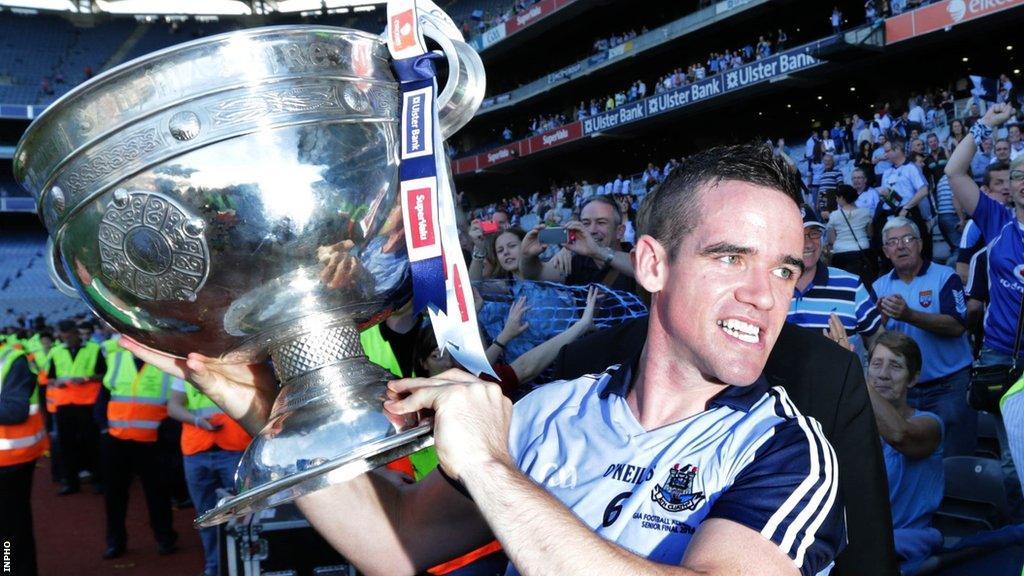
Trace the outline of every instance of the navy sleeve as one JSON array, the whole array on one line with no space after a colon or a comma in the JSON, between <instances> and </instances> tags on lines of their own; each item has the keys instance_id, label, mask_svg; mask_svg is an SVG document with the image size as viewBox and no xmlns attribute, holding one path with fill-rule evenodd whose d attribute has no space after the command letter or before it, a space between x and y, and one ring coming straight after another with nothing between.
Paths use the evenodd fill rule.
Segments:
<instances>
[{"instance_id":1,"label":"navy sleeve","mask_svg":"<svg viewBox=\"0 0 1024 576\"><path fill-rule=\"evenodd\" d=\"M985 302L989 302L989 291L987 271L987 249L982 249L971 258L966 289L966 294L969 298Z\"/></svg>"},{"instance_id":2,"label":"navy sleeve","mask_svg":"<svg viewBox=\"0 0 1024 576\"><path fill-rule=\"evenodd\" d=\"M774 435L759 448L752 462L741 471L734 482L713 504L709 517L722 518L747 526L773 542L790 557L804 576L813 576L830 564L846 543L844 511L839 493L837 456L815 420L796 414L777 426ZM772 394L781 405L790 401L773 390ZM795 412L791 405L784 410Z\"/></svg>"},{"instance_id":3,"label":"navy sleeve","mask_svg":"<svg viewBox=\"0 0 1024 576\"><path fill-rule=\"evenodd\" d=\"M30 399L36 385L36 379L29 367L26 356L22 356L13 362L0 389L0 425L12 425L24 423L29 418Z\"/></svg>"},{"instance_id":4,"label":"navy sleeve","mask_svg":"<svg viewBox=\"0 0 1024 576\"><path fill-rule=\"evenodd\" d=\"M985 193L979 193L979 197L978 202L974 211L971 215L972 220L978 227L982 237L986 243L994 239L1005 224L1014 218L1011 213L1007 211L1003 205L987 196Z\"/></svg>"},{"instance_id":5,"label":"navy sleeve","mask_svg":"<svg viewBox=\"0 0 1024 576\"><path fill-rule=\"evenodd\" d=\"M964 288L959 276L955 274L950 274L940 291L939 296L940 314L948 315L954 317L963 325L966 320L966 304Z\"/></svg>"}]
</instances>

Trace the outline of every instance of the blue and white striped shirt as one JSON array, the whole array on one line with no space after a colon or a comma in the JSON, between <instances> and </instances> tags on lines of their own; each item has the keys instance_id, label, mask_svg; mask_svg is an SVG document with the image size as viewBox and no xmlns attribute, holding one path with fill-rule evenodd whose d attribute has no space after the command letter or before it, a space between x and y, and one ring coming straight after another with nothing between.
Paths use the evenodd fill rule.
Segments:
<instances>
[{"instance_id":1,"label":"blue and white striped shirt","mask_svg":"<svg viewBox=\"0 0 1024 576\"><path fill-rule=\"evenodd\" d=\"M548 490L600 536L654 562L679 566L693 536L706 518L722 518L747 526L776 544L805 576L815 574L829 565L846 542L844 511L838 492L838 461L818 422L799 413L782 387L770 388L763 377L750 386L732 386L709 402L705 411L675 423L647 431L641 426L625 400L631 385L631 368L614 366L606 372L542 386L515 405L509 437L510 452L522 472ZM519 574L511 564L506 574Z\"/></svg>"},{"instance_id":2,"label":"blue and white striped shirt","mask_svg":"<svg viewBox=\"0 0 1024 576\"><path fill-rule=\"evenodd\" d=\"M835 313L848 333L869 336L875 333L880 325L880 315L877 309L875 297L861 281L858 276L840 269L819 264L816 269L814 278L804 291L794 289L794 295L786 321L806 328L828 329L830 314Z\"/></svg>"}]
</instances>

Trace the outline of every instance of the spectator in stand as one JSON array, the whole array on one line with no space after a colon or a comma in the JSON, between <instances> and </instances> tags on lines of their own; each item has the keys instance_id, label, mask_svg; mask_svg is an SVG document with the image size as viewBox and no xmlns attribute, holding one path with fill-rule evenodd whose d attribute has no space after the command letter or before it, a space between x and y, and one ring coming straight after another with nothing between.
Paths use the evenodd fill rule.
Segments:
<instances>
[{"instance_id":1,"label":"spectator in stand","mask_svg":"<svg viewBox=\"0 0 1024 576\"><path fill-rule=\"evenodd\" d=\"M971 173L977 185L981 185L985 177L986 171L988 166L995 163L995 158L993 152L993 141L991 137L987 137L982 140L981 145L972 158L970 167Z\"/></svg>"},{"instance_id":2,"label":"spectator in stand","mask_svg":"<svg viewBox=\"0 0 1024 576\"><path fill-rule=\"evenodd\" d=\"M827 152L823 157L822 162L822 170L818 180L818 186L816 202L817 210L822 216L822 218L827 220L830 212L835 209L835 198L834 192L843 179L840 171L836 168L834 156Z\"/></svg>"},{"instance_id":3,"label":"spectator in stand","mask_svg":"<svg viewBox=\"0 0 1024 576\"><path fill-rule=\"evenodd\" d=\"M855 158L855 165L856 169L860 169L864 174L873 174L874 170L874 166L872 159L873 151L871 142L866 141L860 141L859 149Z\"/></svg>"},{"instance_id":4,"label":"spectator in stand","mask_svg":"<svg viewBox=\"0 0 1024 576\"><path fill-rule=\"evenodd\" d=\"M958 119L954 119L950 124L950 132L945 143L946 150L951 153L966 134L966 130L962 121Z\"/></svg>"},{"instance_id":5,"label":"spectator in stand","mask_svg":"<svg viewBox=\"0 0 1024 576\"><path fill-rule=\"evenodd\" d=\"M828 236L827 243L832 254L831 265L856 275L864 285L870 285L877 276L877 260L870 246L872 214L857 205L860 195L854 187L840 183L836 193L837 209L831 213L826 227Z\"/></svg>"},{"instance_id":6,"label":"spectator in stand","mask_svg":"<svg viewBox=\"0 0 1024 576\"><path fill-rule=\"evenodd\" d=\"M500 231L507 230L510 226L510 219L508 213L502 210L498 210L494 212L491 218L491 221L497 224Z\"/></svg>"},{"instance_id":7,"label":"spectator in stand","mask_svg":"<svg viewBox=\"0 0 1024 576\"><path fill-rule=\"evenodd\" d=\"M845 131L841 125L840 121L836 120L829 134L831 140L835 143L836 153L842 154L846 151L844 147L846 139Z\"/></svg>"},{"instance_id":8,"label":"spectator in stand","mask_svg":"<svg viewBox=\"0 0 1024 576\"><path fill-rule=\"evenodd\" d=\"M1002 203L982 193L966 172L980 140L988 137L1014 115L1014 108L1004 104L995 104L989 108L984 117L973 126L970 133L955 149L946 170L954 195L977 226L988 249L988 267L989 305L984 317L984 341L978 361L979 366L1011 364L1023 289L1017 270L1024 259L1024 243L1021 239L1020 227L1024 220L1024 158L1019 158L1010 165L1010 191L1014 207L1012 212ZM1002 450L1003 470L1009 475L1013 463L1006 438L1006 429L1024 427L1024 421L1002 421L997 419L997 430Z\"/></svg>"},{"instance_id":9,"label":"spectator in stand","mask_svg":"<svg viewBox=\"0 0 1024 576\"><path fill-rule=\"evenodd\" d=\"M1024 141L1022 141L1021 125L1016 122L1007 126L1007 139L1010 145L1010 157L1011 161L1015 159L1024 152Z\"/></svg>"},{"instance_id":10,"label":"spectator in stand","mask_svg":"<svg viewBox=\"0 0 1024 576\"><path fill-rule=\"evenodd\" d=\"M921 98L916 96L909 99L908 103L907 122L908 129L915 129L919 132L924 130L927 122L924 109L921 105Z\"/></svg>"},{"instance_id":11,"label":"spectator in stand","mask_svg":"<svg viewBox=\"0 0 1024 576\"><path fill-rule=\"evenodd\" d=\"M831 25L833 34L839 34L841 31L842 18L842 14L838 7L839 6L835 6L831 15L830 20Z\"/></svg>"},{"instance_id":12,"label":"spectator in stand","mask_svg":"<svg viewBox=\"0 0 1024 576\"><path fill-rule=\"evenodd\" d=\"M520 269L523 278L528 279L553 281L573 285L599 283L617 290L635 292L636 287L631 259L629 253L631 246L624 246L621 241L624 231L623 216L615 200L607 195L593 197L583 205L579 222L569 222L564 226L574 236L551 262L543 263L538 258L545 246L537 239L542 226L533 229L524 237L521 248ZM569 264L567 268L556 264L567 260Z\"/></svg>"},{"instance_id":13,"label":"spectator in stand","mask_svg":"<svg viewBox=\"0 0 1024 576\"><path fill-rule=\"evenodd\" d=\"M835 140L831 136L829 130L826 129L821 131L821 142L823 146L823 152L827 154L835 154L837 150L837 145Z\"/></svg>"},{"instance_id":14,"label":"spectator in stand","mask_svg":"<svg viewBox=\"0 0 1024 576\"><path fill-rule=\"evenodd\" d=\"M858 195L855 204L858 208L864 209L870 215L874 215L879 203L879 196L876 189L868 185L868 176L869 172L862 168L855 168L851 174L851 184Z\"/></svg>"},{"instance_id":15,"label":"spectator in stand","mask_svg":"<svg viewBox=\"0 0 1024 576\"><path fill-rule=\"evenodd\" d=\"M935 197L938 227L943 238L951 250L951 260L956 261L956 250L960 243L961 233L965 224L965 219L952 193L947 175L943 174L939 179L935 192Z\"/></svg>"},{"instance_id":16,"label":"spectator in stand","mask_svg":"<svg viewBox=\"0 0 1024 576\"><path fill-rule=\"evenodd\" d=\"M917 565L941 547L943 536L930 526L931 517L941 502L944 490L943 445L943 421L939 415L916 408L908 402L908 395L918 384L923 362L921 349L910 336L897 332L882 334L870 349L868 365L868 392L878 429L883 441L882 447L890 489L890 500L896 549L904 569Z\"/></svg>"},{"instance_id":17,"label":"spectator in stand","mask_svg":"<svg viewBox=\"0 0 1024 576\"><path fill-rule=\"evenodd\" d=\"M887 151L888 139L884 133L880 133L876 140L876 146L872 154L872 163L875 165L874 170L874 184L877 185L882 181L882 177L888 169L892 167L892 163L888 159Z\"/></svg>"},{"instance_id":18,"label":"spectator in stand","mask_svg":"<svg viewBox=\"0 0 1024 576\"><path fill-rule=\"evenodd\" d=\"M823 237L826 227L810 207L804 205L801 209L804 225L803 270L796 284L787 317L787 322L803 327L828 332L833 317L841 323L847 332L871 339L881 327L880 316L872 296L858 277L843 270L829 266L821 260L823 249Z\"/></svg>"},{"instance_id":19,"label":"spectator in stand","mask_svg":"<svg viewBox=\"0 0 1024 576\"><path fill-rule=\"evenodd\" d=\"M945 166L948 161L948 152L940 143L938 137L933 133L926 134L927 148L925 162L925 174L933 191L937 186L939 181L943 175Z\"/></svg>"},{"instance_id":20,"label":"spectator in stand","mask_svg":"<svg viewBox=\"0 0 1024 576\"><path fill-rule=\"evenodd\" d=\"M776 52L784 50L785 46L788 41L788 37L784 31L780 28L777 32L776 41Z\"/></svg>"},{"instance_id":21,"label":"spectator in stand","mask_svg":"<svg viewBox=\"0 0 1024 576\"><path fill-rule=\"evenodd\" d=\"M513 138L513 133L510 127L506 126L502 133L503 140L506 142L511 142Z\"/></svg>"},{"instance_id":22,"label":"spectator in stand","mask_svg":"<svg viewBox=\"0 0 1024 576\"><path fill-rule=\"evenodd\" d=\"M938 414L944 423L946 433L943 442L944 455L949 456L973 455L977 431L977 414L966 402L972 358L965 328L966 305L963 284L952 268L931 262L923 257L921 232L913 221L899 216L888 220L882 232L885 254L893 264L892 272L881 276L872 284L888 330L904 333L913 338L922 349L924 360L918 385L909 392L908 402L913 407Z\"/></svg>"},{"instance_id":23,"label":"spectator in stand","mask_svg":"<svg viewBox=\"0 0 1024 576\"><path fill-rule=\"evenodd\" d=\"M1010 142L1006 139L997 139L994 146L994 158L992 162L996 162L1009 163L1011 159L1011 149Z\"/></svg>"},{"instance_id":24,"label":"spectator in stand","mask_svg":"<svg viewBox=\"0 0 1024 576\"><path fill-rule=\"evenodd\" d=\"M930 260L932 252L931 233L927 226L926 212L927 204L921 204L926 202L929 191L928 184L918 166L908 160L904 152L905 142L898 137L893 137L885 146L887 158L892 165L883 175L879 195L886 203L891 211L902 217L908 217L914 221L919 231L918 236L922 238L923 259ZM876 213L873 227L877 230L881 228L888 213Z\"/></svg>"}]
</instances>

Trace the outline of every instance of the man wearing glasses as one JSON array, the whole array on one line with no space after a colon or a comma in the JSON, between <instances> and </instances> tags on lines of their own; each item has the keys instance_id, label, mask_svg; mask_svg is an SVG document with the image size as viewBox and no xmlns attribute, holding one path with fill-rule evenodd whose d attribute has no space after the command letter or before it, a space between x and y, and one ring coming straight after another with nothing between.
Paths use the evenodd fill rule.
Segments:
<instances>
[{"instance_id":1,"label":"man wearing glasses","mask_svg":"<svg viewBox=\"0 0 1024 576\"><path fill-rule=\"evenodd\" d=\"M894 217L882 229L883 251L893 264L894 269L874 282L873 287L878 299L878 306L887 330L902 332L913 338L921 348L924 361L919 377L919 383L908 392L908 403L916 409L938 414L946 425L943 446L945 456L972 455L976 439L977 414L966 402L972 358L965 327L966 306L963 284L953 268L932 262L922 257L921 233L915 223L906 218Z\"/></svg>"},{"instance_id":2,"label":"man wearing glasses","mask_svg":"<svg viewBox=\"0 0 1024 576\"><path fill-rule=\"evenodd\" d=\"M868 347L881 326L880 316L875 300L858 276L841 269L828 266L821 261L822 241L825 226L811 208L805 205L801 209L803 219L804 245L802 255L804 270L796 284L786 321L802 327L820 330L843 346L847 345L846 335L858 335L869 340L864 346ZM845 334L832 334L832 323L843 324Z\"/></svg>"}]
</instances>

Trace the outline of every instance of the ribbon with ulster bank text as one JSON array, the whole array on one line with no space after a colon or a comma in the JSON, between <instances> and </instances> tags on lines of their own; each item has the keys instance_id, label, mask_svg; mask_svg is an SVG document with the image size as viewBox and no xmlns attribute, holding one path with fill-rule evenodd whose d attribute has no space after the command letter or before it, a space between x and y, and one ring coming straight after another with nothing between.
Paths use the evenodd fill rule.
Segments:
<instances>
[{"instance_id":1,"label":"ribbon with ulster bank text","mask_svg":"<svg viewBox=\"0 0 1024 576\"><path fill-rule=\"evenodd\" d=\"M460 365L476 374L485 373L495 375L487 359L480 337L468 271L459 242L451 173L443 147L443 138L438 119L436 71L433 61L441 55L427 51L417 17L418 9L441 13L430 0L389 0L387 5L388 19L387 39L402 97L400 168L400 191L407 249L412 270L414 292L413 305L416 314L426 308L440 349L447 350Z\"/></svg>"}]
</instances>

